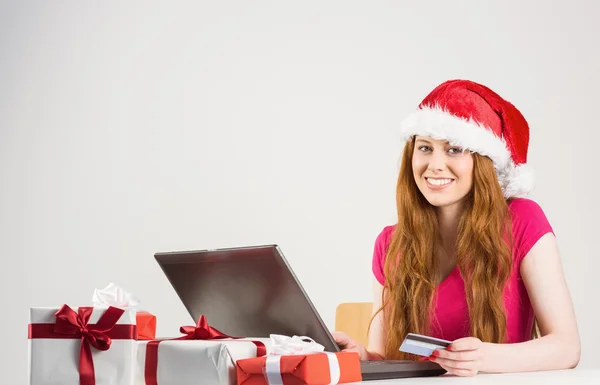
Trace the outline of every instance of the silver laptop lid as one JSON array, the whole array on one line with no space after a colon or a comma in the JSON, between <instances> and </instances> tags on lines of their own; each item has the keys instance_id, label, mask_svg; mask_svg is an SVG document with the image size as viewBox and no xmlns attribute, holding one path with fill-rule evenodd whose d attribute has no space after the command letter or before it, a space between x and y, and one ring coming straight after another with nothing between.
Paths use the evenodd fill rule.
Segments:
<instances>
[{"instance_id":1,"label":"silver laptop lid","mask_svg":"<svg viewBox=\"0 0 600 385\"><path fill-rule=\"evenodd\" d=\"M159 253L155 254L155 258L191 316L196 322L201 315L205 315L210 325L223 333L237 337L268 337L273 334L308 336L324 346L326 351L340 351L338 347L312 303L277 245L267 245L213 250Z\"/></svg>"}]
</instances>

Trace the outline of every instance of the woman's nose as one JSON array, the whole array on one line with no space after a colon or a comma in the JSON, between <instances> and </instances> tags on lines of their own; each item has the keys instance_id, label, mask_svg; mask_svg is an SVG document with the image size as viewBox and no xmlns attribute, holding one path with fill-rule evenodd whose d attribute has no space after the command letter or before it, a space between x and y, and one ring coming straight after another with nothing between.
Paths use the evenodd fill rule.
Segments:
<instances>
[{"instance_id":1,"label":"woman's nose","mask_svg":"<svg viewBox=\"0 0 600 385\"><path fill-rule=\"evenodd\" d=\"M428 167L431 171L435 172L438 171L442 171L445 169L446 165L446 157L444 153L439 151L434 151L431 155L429 159L429 163Z\"/></svg>"}]
</instances>

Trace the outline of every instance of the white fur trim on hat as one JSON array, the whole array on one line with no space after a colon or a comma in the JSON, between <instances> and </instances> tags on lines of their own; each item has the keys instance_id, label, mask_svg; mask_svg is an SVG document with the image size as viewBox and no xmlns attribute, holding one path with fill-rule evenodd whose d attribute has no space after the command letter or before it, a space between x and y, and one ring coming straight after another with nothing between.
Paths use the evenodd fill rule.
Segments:
<instances>
[{"instance_id":1,"label":"white fur trim on hat","mask_svg":"<svg viewBox=\"0 0 600 385\"><path fill-rule=\"evenodd\" d=\"M526 197L534 189L535 175L533 169L526 164L519 165L515 166L511 160L503 170L496 170L499 183L506 199L513 198Z\"/></svg>"},{"instance_id":2,"label":"white fur trim on hat","mask_svg":"<svg viewBox=\"0 0 600 385\"><path fill-rule=\"evenodd\" d=\"M403 140L408 142L414 135L426 136L439 140L446 140L451 144L488 157L492 160L495 166L499 183L506 198L527 196L533 188L534 177L533 170L526 165L515 165L511 158L511 154L504 140L496 135L489 129L471 119L467 120L456 116L437 106L432 107L423 107L410 114L400 125L400 132Z\"/></svg>"}]
</instances>

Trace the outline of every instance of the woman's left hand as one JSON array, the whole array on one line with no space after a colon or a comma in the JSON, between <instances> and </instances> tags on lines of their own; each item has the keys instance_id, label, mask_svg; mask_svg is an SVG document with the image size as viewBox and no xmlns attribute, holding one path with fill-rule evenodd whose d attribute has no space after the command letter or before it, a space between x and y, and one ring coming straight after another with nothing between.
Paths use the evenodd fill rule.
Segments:
<instances>
[{"instance_id":1,"label":"woman's left hand","mask_svg":"<svg viewBox=\"0 0 600 385\"><path fill-rule=\"evenodd\" d=\"M449 373L459 376L475 376L482 368L485 355L486 345L480 339L472 337L467 337L453 341L451 345L445 350L435 350L429 360L438 364Z\"/></svg>"}]
</instances>

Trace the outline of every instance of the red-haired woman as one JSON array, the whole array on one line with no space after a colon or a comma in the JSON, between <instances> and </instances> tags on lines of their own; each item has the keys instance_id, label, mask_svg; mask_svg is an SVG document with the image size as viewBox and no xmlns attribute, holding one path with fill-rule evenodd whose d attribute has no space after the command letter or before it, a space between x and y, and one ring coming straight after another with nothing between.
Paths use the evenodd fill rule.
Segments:
<instances>
[{"instance_id":1,"label":"red-haired woman","mask_svg":"<svg viewBox=\"0 0 600 385\"><path fill-rule=\"evenodd\" d=\"M376 312L371 324L368 347L363 347L343 333L333 333L336 340L344 350L358 351L363 359L417 359L398 350L407 333L423 334L452 341L448 350L436 350L430 358L452 374L467 376L481 372L514 372L574 368L580 359L580 339L571 299L563 274L559 252L553 230L540 206L526 197L533 185L532 173L526 164L529 141L529 127L524 117L513 105L485 86L464 79L445 82L434 89L400 127L406 143L397 184L397 224L384 228L377 238L373 258Z\"/></svg>"}]
</instances>

